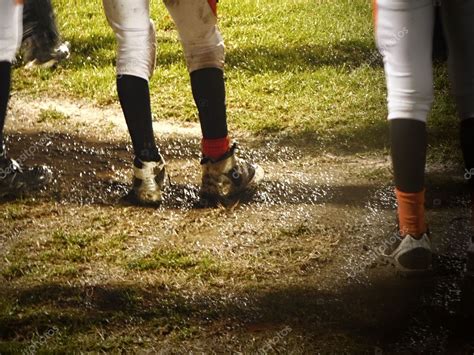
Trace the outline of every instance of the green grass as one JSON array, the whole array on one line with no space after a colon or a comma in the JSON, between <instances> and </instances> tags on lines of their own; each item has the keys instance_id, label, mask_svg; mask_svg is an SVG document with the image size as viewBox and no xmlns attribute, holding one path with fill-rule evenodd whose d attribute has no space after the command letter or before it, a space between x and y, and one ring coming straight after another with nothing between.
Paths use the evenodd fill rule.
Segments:
<instances>
[{"instance_id":1,"label":"green grass","mask_svg":"<svg viewBox=\"0 0 474 355\"><path fill-rule=\"evenodd\" d=\"M197 273L204 273L213 270L213 260L208 256L202 256L204 257L197 256L193 253L187 253L183 251L175 250L163 250L159 249L153 251L149 256L141 257L128 263L128 268L132 270L143 271L166 269L177 270L193 270Z\"/></svg>"},{"instance_id":2,"label":"green grass","mask_svg":"<svg viewBox=\"0 0 474 355\"><path fill-rule=\"evenodd\" d=\"M226 41L227 55L226 71L230 128L260 133L275 132L287 135L308 137L312 142L354 150L383 149L387 141L385 89L383 70L374 44L370 2L365 0L246 0L238 1L226 0L219 3L220 26ZM117 101L114 76L115 42L113 33L107 24L101 6L93 0L77 0L72 7L67 0L55 0L61 32L64 39L72 43L72 58L54 72L42 70L32 72L16 70L16 90L34 95L68 96L74 98L82 98L106 105ZM151 81L152 103L156 118L183 121L198 121L189 86L189 81L180 45L175 28L161 1L152 2L152 15L157 27L158 49L157 69ZM443 68L437 72L438 99L431 124L436 144L451 141L454 136L446 137L446 127L450 127L449 133L456 129L453 106L447 95L449 89Z\"/></svg>"},{"instance_id":3,"label":"green grass","mask_svg":"<svg viewBox=\"0 0 474 355\"><path fill-rule=\"evenodd\" d=\"M25 210L24 206L18 203L13 203L9 205L8 205L5 209L0 215L3 220L9 220L11 221L16 220L20 220L28 216L27 212Z\"/></svg>"},{"instance_id":4,"label":"green grass","mask_svg":"<svg viewBox=\"0 0 474 355\"><path fill-rule=\"evenodd\" d=\"M50 109L42 109L39 114L38 117L38 122L51 122L51 123L63 121L68 120L70 117L67 115L52 108L48 108Z\"/></svg>"}]
</instances>

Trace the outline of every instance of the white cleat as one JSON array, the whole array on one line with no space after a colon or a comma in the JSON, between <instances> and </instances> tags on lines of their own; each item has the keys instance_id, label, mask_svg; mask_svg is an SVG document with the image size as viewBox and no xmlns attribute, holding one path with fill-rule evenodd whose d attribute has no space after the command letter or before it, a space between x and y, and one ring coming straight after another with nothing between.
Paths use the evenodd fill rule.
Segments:
<instances>
[{"instance_id":1,"label":"white cleat","mask_svg":"<svg viewBox=\"0 0 474 355\"><path fill-rule=\"evenodd\" d=\"M147 205L150 204L159 204L162 200L162 188L163 190L166 174L166 165L164 160L161 156L159 161L144 162L135 157L133 170L134 172L132 192L138 203Z\"/></svg>"}]
</instances>

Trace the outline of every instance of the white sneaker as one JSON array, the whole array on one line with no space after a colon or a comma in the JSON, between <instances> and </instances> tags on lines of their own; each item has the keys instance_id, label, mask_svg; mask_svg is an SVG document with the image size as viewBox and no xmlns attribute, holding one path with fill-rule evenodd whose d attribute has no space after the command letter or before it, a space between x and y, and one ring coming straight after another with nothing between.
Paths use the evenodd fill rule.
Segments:
<instances>
[{"instance_id":1,"label":"white sneaker","mask_svg":"<svg viewBox=\"0 0 474 355\"><path fill-rule=\"evenodd\" d=\"M405 237L400 237L398 233L393 243L389 244L384 252L384 256L389 259L391 259L398 270L404 273L417 273L429 271L432 265L432 253L431 240L427 232L425 233L418 239L410 235L406 235Z\"/></svg>"}]
</instances>

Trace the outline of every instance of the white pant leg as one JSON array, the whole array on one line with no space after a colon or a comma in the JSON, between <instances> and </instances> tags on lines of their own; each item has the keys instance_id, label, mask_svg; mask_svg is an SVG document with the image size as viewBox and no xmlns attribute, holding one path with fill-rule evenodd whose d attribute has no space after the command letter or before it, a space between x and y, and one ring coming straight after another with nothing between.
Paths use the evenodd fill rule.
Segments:
<instances>
[{"instance_id":1,"label":"white pant leg","mask_svg":"<svg viewBox=\"0 0 474 355\"><path fill-rule=\"evenodd\" d=\"M218 68L223 69L225 60L224 47L224 42L217 26L217 18L210 6L208 0L163 0L177 27L184 50L188 71L192 72L199 69L208 68Z\"/></svg>"},{"instance_id":2,"label":"white pant leg","mask_svg":"<svg viewBox=\"0 0 474 355\"><path fill-rule=\"evenodd\" d=\"M474 0L443 0L442 7L443 20L448 44L449 54L448 62L450 77L452 84L454 97L455 97L460 118L463 119L474 118L474 15Z\"/></svg>"},{"instance_id":3,"label":"white pant leg","mask_svg":"<svg viewBox=\"0 0 474 355\"><path fill-rule=\"evenodd\" d=\"M23 5L16 4L16 0L0 0L0 61L5 61L12 62L15 58L16 52L21 44L22 34L22 21Z\"/></svg>"},{"instance_id":4,"label":"white pant leg","mask_svg":"<svg viewBox=\"0 0 474 355\"><path fill-rule=\"evenodd\" d=\"M383 57L387 83L389 119L414 119L426 122L433 100L432 44L434 21L433 0L376 0L376 34L377 44Z\"/></svg>"},{"instance_id":5,"label":"white pant leg","mask_svg":"<svg viewBox=\"0 0 474 355\"><path fill-rule=\"evenodd\" d=\"M154 25L150 18L149 7L149 0L103 0L103 4L107 19L115 33L118 44L117 55L117 75L133 75L144 79L148 81L154 71L156 54L156 42Z\"/></svg>"}]
</instances>

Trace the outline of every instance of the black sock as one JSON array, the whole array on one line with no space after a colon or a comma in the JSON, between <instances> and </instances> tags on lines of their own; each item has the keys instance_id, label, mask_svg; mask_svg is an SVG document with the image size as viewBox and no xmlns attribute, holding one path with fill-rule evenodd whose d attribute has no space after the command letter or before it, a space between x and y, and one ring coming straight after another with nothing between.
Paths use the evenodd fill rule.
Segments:
<instances>
[{"instance_id":1,"label":"black sock","mask_svg":"<svg viewBox=\"0 0 474 355\"><path fill-rule=\"evenodd\" d=\"M427 138L426 123L411 119L393 119L389 121L390 123L390 129L391 151L396 188L403 192L410 193L416 193L424 190L424 179L426 159Z\"/></svg>"},{"instance_id":2,"label":"black sock","mask_svg":"<svg viewBox=\"0 0 474 355\"><path fill-rule=\"evenodd\" d=\"M447 43L444 32L442 15L441 14L441 5L435 7L435 18L433 36L433 52L432 56L434 61L446 62L448 57L448 50Z\"/></svg>"},{"instance_id":3,"label":"black sock","mask_svg":"<svg viewBox=\"0 0 474 355\"><path fill-rule=\"evenodd\" d=\"M128 75L124 75L117 78L117 88L120 101L129 131L136 157L143 161L155 161L159 159L159 153L155 141L153 130L149 86L147 80L137 77Z\"/></svg>"},{"instance_id":4,"label":"black sock","mask_svg":"<svg viewBox=\"0 0 474 355\"><path fill-rule=\"evenodd\" d=\"M226 98L224 78L224 74L222 70L217 68L207 68L194 71L190 74L193 96L199 112L199 116L203 138L208 139L215 139L224 138L228 136L226 109Z\"/></svg>"},{"instance_id":5,"label":"black sock","mask_svg":"<svg viewBox=\"0 0 474 355\"><path fill-rule=\"evenodd\" d=\"M3 132L5 123L8 104L9 99L10 95L11 79L11 62L2 61L0 64L0 156L4 155L3 149L4 145Z\"/></svg>"}]
</instances>

